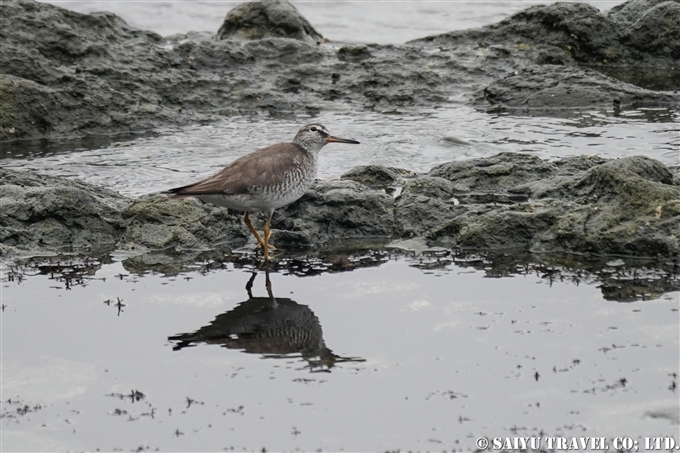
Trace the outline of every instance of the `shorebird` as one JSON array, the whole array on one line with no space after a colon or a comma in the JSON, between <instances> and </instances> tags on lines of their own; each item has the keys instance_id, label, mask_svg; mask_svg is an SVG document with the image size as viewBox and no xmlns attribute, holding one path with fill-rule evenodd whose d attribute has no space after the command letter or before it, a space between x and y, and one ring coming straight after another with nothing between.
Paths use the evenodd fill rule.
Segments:
<instances>
[{"instance_id":1,"label":"shorebird","mask_svg":"<svg viewBox=\"0 0 680 453\"><path fill-rule=\"evenodd\" d=\"M271 221L274 210L292 203L302 196L316 178L319 152L328 143L360 144L358 141L333 137L322 124L314 123L302 126L291 143L280 143L263 148L239 158L214 175L192 184L168 190L165 194L169 194L174 199L193 197L212 204L237 210L244 211L243 221L255 238L262 249L265 261L269 259L269 242L271 235ZM258 232L249 219L249 212L265 212L266 218L262 237Z\"/></svg>"}]
</instances>

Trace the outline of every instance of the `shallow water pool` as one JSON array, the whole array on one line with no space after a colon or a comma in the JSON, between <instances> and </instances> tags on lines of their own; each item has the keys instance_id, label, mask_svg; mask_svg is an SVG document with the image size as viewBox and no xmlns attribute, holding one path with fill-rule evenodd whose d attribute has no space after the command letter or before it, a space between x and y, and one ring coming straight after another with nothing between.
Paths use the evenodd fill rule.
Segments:
<instances>
[{"instance_id":1,"label":"shallow water pool","mask_svg":"<svg viewBox=\"0 0 680 453\"><path fill-rule=\"evenodd\" d=\"M270 272L272 298L265 287L267 272L239 262L202 261L175 275L145 270L126 262L91 263L73 274L74 266L43 263L4 272L2 285L3 389L2 437L6 451L121 450L202 451L302 450L365 451L390 450L473 450L477 437L539 436L545 448L548 437L597 436L609 439L628 436L640 442L649 435L677 437L678 416L677 377L679 355L678 290L640 294L628 302L617 302L605 288L639 281L639 288L656 277L614 260L594 274L552 266L514 265L503 270L479 257L454 259L444 252L434 256L377 253L289 263Z\"/></svg>"}]
</instances>

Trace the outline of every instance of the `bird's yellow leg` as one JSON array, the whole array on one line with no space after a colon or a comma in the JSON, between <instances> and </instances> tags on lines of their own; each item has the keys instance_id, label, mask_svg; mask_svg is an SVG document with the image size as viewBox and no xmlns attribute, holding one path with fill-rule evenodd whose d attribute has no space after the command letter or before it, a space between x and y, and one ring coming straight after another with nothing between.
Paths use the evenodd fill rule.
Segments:
<instances>
[{"instance_id":1,"label":"bird's yellow leg","mask_svg":"<svg viewBox=\"0 0 680 453\"><path fill-rule=\"evenodd\" d=\"M268 215L266 223L266 225L269 225L269 227L266 231L268 232L263 232L265 236L265 239L268 245L268 247L270 251L277 250L277 248L269 243L269 242L272 235L271 227L270 229L272 215ZM263 245L264 244L260 243L256 246L256 249L262 247Z\"/></svg>"},{"instance_id":2,"label":"bird's yellow leg","mask_svg":"<svg viewBox=\"0 0 680 453\"><path fill-rule=\"evenodd\" d=\"M265 241L264 243L264 241L255 228L252 224L250 220L248 211L246 211L243 216L243 220L246 225L250 231L255 237L257 241L259 246L264 248Z\"/></svg>"},{"instance_id":3,"label":"bird's yellow leg","mask_svg":"<svg viewBox=\"0 0 680 453\"><path fill-rule=\"evenodd\" d=\"M272 236L271 223L273 212L268 213L263 232L264 239L265 245L264 244L263 249L265 260L266 263L270 256L275 257L280 255L280 253L275 253L270 255L269 251L278 250L274 246L269 243L271 236Z\"/></svg>"},{"instance_id":4,"label":"bird's yellow leg","mask_svg":"<svg viewBox=\"0 0 680 453\"><path fill-rule=\"evenodd\" d=\"M277 250L277 248L273 245L269 243L269 239L271 238L272 233L271 229L269 233L269 238L267 238L268 246L268 247L270 251ZM262 247L262 244L258 243L255 248L258 249Z\"/></svg>"},{"instance_id":5,"label":"bird's yellow leg","mask_svg":"<svg viewBox=\"0 0 680 453\"><path fill-rule=\"evenodd\" d=\"M270 251L277 250L277 249L274 245L270 244L268 246ZM258 243L255 248L256 249L262 248L262 245ZM270 235L271 237L271 232Z\"/></svg>"},{"instance_id":6,"label":"bird's yellow leg","mask_svg":"<svg viewBox=\"0 0 680 453\"><path fill-rule=\"evenodd\" d=\"M263 252L265 261L266 263L269 259L269 240L271 236L271 232L270 227L271 216L268 216L267 220L266 220L263 232L264 238Z\"/></svg>"},{"instance_id":7,"label":"bird's yellow leg","mask_svg":"<svg viewBox=\"0 0 680 453\"><path fill-rule=\"evenodd\" d=\"M277 250L277 248L269 242L272 235L272 231L273 230L269 229L267 238L266 238L269 250L272 251Z\"/></svg>"}]
</instances>

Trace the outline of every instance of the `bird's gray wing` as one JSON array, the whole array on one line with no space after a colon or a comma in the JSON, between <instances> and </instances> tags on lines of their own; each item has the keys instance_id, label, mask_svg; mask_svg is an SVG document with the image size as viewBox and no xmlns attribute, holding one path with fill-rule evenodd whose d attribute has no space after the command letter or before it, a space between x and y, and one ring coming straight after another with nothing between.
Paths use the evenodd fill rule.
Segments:
<instances>
[{"instance_id":1,"label":"bird's gray wing","mask_svg":"<svg viewBox=\"0 0 680 453\"><path fill-rule=\"evenodd\" d=\"M217 173L205 179L189 185L171 189L164 193L173 195L177 197L216 194L247 194L250 187L273 185L283 182L286 173L294 168L304 156L305 151L298 145L291 143L280 143L255 151L236 160Z\"/></svg>"}]
</instances>

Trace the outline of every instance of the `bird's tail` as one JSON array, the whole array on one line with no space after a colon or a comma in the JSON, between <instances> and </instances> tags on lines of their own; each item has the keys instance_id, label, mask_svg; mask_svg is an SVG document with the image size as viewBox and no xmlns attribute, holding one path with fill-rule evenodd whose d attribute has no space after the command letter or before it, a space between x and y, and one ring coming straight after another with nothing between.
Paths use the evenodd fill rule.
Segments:
<instances>
[{"instance_id":1,"label":"bird's tail","mask_svg":"<svg viewBox=\"0 0 680 453\"><path fill-rule=\"evenodd\" d=\"M181 193L186 189L191 188L194 184L184 186L175 188L173 188L160 193L164 195L168 195L168 198L177 200L182 199L189 198L192 196Z\"/></svg>"}]
</instances>

